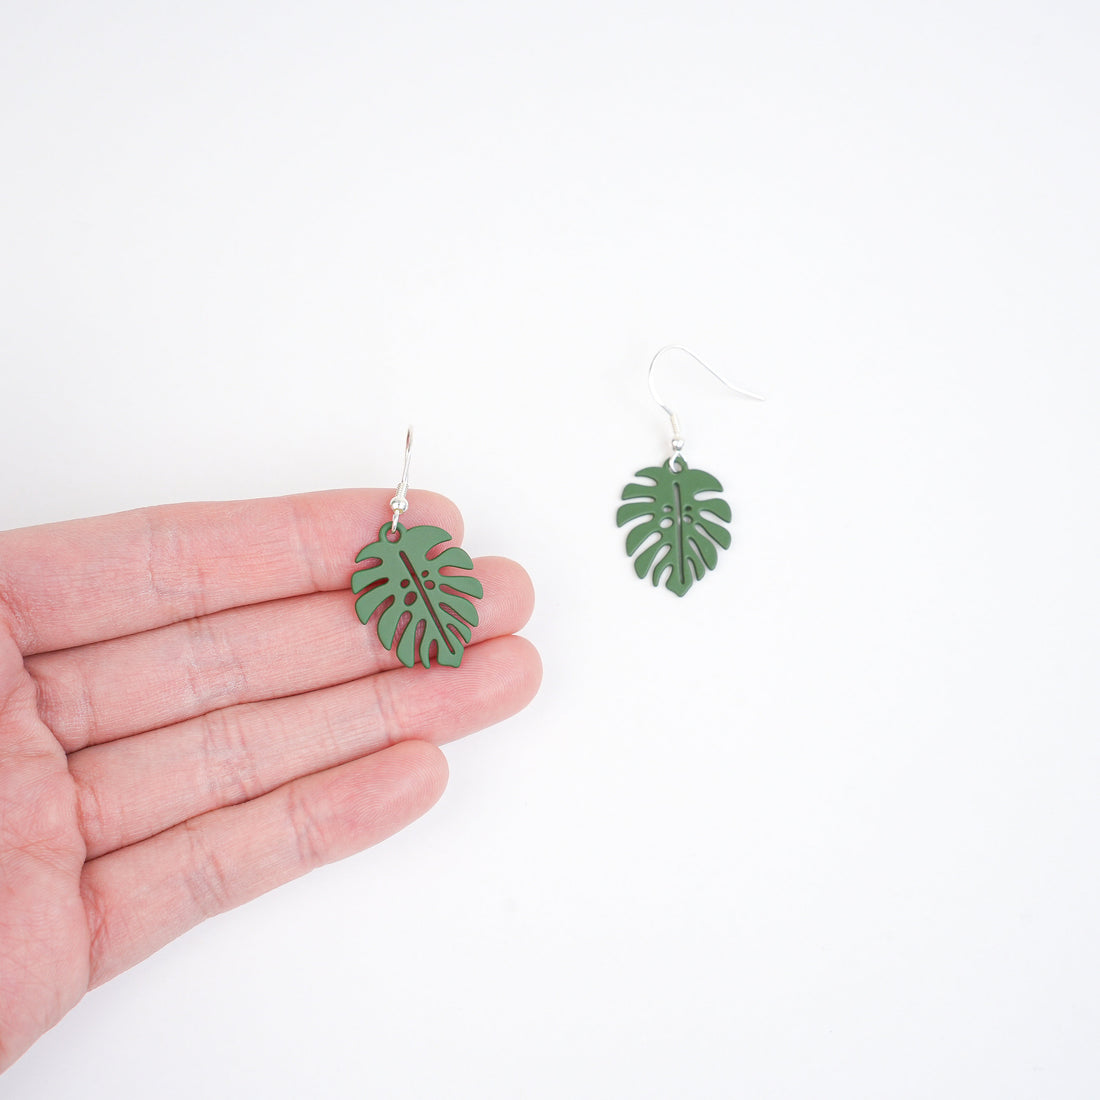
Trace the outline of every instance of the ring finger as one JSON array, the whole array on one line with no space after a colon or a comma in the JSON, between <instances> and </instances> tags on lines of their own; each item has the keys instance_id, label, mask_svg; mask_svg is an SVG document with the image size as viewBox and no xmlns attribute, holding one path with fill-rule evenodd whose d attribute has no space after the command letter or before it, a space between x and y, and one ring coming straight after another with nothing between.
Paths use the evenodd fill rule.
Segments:
<instances>
[{"instance_id":1,"label":"ring finger","mask_svg":"<svg viewBox=\"0 0 1100 1100\"><path fill-rule=\"evenodd\" d=\"M537 653L527 641L510 635L471 646L458 669L432 671L400 668L306 694L229 707L151 732L82 750L69 756L89 859L143 839L206 811L254 799L297 777L349 761L410 738L441 744L499 721L521 709L535 695L542 672Z\"/></svg>"}]
</instances>

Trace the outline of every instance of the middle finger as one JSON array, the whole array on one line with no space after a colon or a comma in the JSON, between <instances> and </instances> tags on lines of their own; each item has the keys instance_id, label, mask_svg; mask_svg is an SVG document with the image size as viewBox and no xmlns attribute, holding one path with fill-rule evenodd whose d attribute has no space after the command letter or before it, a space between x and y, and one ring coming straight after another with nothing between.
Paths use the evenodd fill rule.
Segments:
<instances>
[{"instance_id":1,"label":"middle finger","mask_svg":"<svg viewBox=\"0 0 1100 1100\"><path fill-rule=\"evenodd\" d=\"M301 695L226 708L159 730L82 750L69 757L89 859L146 838L203 812L256 798L300 776L338 765L411 738L440 744L502 720L522 708L537 691L541 668L535 649L521 637L509 636L469 646L460 668L430 672L401 668Z\"/></svg>"},{"instance_id":2,"label":"middle finger","mask_svg":"<svg viewBox=\"0 0 1100 1100\"><path fill-rule=\"evenodd\" d=\"M350 590L300 596L230 609L137 634L26 658L26 667L37 683L40 714L67 752L156 729L232 705L282 697L326 687L399 666L396 656L382 647L372 626L363 626L354 614ZM486 591L478 607L480 622L473 632L475 641L515 632L525 626L534 602L530 580L521 566L503 557L477 558L476 571Z\"/></svg>"}]
</instances>

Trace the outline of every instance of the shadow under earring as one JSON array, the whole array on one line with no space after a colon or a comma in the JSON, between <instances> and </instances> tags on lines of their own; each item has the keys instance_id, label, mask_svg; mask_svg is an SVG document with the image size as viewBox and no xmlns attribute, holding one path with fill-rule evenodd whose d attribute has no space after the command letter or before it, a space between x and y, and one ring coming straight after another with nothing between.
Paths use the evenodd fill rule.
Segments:
<instances>
[{"instance_id":1,"label":"shadow under earring","mask_svg":"<svg viewBox=\"0 0 1100 1100\"><path fill-rule=\"evenodd\" d=\"M414 667L418 656L426 669L433 657L438 665L458 667L480 617L472 600L483 597L483 587L476 577L453 570L472 570L474 564L465 550L453 545L429 558L433 549L453 539L443 528L424 524L407 528L398 521L408 508L406 497L411 456L412 429L408 429L402 477L390 506L394 514L380 527L377 540L362 549L354 560L365 564L352 574L351 589L358 594L354 609L363 625L381 608L376 630L380 642L407 667Z\"/></svg>"},{"instance_id":2,"label":"shadow under earring","mask_svg":"<svg viewBox=\"0 0 1100 1100\"><path fill-rule=\"evenodd\" d=\"M690 351L675 344L660 349L650 362L648 379L651 395L670 418L672 429L672 455L660 466L645 467L634 474L650 483L629 483L624 487L616 519L618 527L633 523L626 535L625 546L638 578L649 576L655 588L661 584L681 598L718 563L718 549L728 549L732 539L727 525L731 519L730 506L719 494L723 485L709 472L689 467L682 454L684 443L677 415L660 400L653 383L654 366L661 355L674 349L687 354L732 391L759 401L763 397L730 384Z\"/></svg>"}]
</instances>

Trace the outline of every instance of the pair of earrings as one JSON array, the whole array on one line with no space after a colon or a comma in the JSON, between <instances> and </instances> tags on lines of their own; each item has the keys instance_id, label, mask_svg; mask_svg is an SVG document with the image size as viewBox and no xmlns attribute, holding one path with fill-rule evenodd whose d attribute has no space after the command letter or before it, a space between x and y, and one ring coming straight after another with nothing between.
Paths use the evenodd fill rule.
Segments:
<instances>
[{"instance_id":1,"label":"pair of earrings","mask_svg":"<svg viewBox=\"0 0 1100 1100\"><path fill-rule=\"evenodd\" d=\"M376 629L380 641L407 667L413 667L418 657L427 669L433 657L438 664L457 668L479 620L474 600L483 597L482 584L470 574L474 564L464 549L452 546L429 558L430 552L453 537L444 529L426 524L407 528L399 521L408 508L407 495L412 441L412 428L407 433L402 478L390 503L393 516L380 527L377 540L362 549L354 560L364 565L351 575L357 615L364 625L382 608ZM670 418L672 455L662 465L643 468L634 474L652 484L630 483L624 488L616 519L618 527L634 523L626 533L626 553L634 559L635 572L681 597L717 565L718 548L729 548L731 508L719 495L723 485L706 471L689 467L683 456L684 442L678 417L658 396L653 380L655 364L665 352L682 351L731 390L758 401L762 396L734 386L683 346L670 345L660 349L649 362L648 383L652 397Z\"/></svg>"}]
</instances>

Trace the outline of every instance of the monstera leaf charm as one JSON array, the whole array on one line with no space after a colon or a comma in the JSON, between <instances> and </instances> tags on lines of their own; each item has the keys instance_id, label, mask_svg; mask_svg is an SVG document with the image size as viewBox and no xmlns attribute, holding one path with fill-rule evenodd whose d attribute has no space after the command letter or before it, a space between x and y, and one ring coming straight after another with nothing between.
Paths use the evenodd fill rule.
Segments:
<instances>
[{"instance_id":1,"label":"monstera leaf charm","mask_svg":"<svg viewBox=\"0 0 1100 1100\"><path fill-rule=\"evenodd\" d=\"M634 561L635 572L641 579L650 574L654 587L663 582L669 590L681 597L718 562L717 546L727 550L731 541L730 531L723 525L731 520L731 509L723 498L699 494L720 492L722 487L718 480L705 471L690 468L678 454L661 466L642 469L635 476L650 479L653 485L631 483L625 486L617 516L618 527L642 519L626 533L626 552L631 557L644 546Z\"/></svg>"},{"instance_id":2,"label":"monstera leaf charm","mask_svg":"<svg viewBox=\"0 0 1100 1100\"><path fill-rule=\"evenodd\" d=\"M366 625L377 610L383 609L377 625L378 639L408 667L413 667L418 656L427 669L433 655L438 665L458 667L472 635L471 627L478 624L478 613L472 600L483 597L483 585L471 575L442 572L445 568L471 570L474 566L468 554L460 547L450 547L428 559L429 552L452 537L442 528L424 525L407 528L398 523L394 532L388 519L379 530L378 540L362 549L355 560L366 564L352 574L352 592L359 594L354 604L360 621Z\"/></svg>"}]
</instances>

